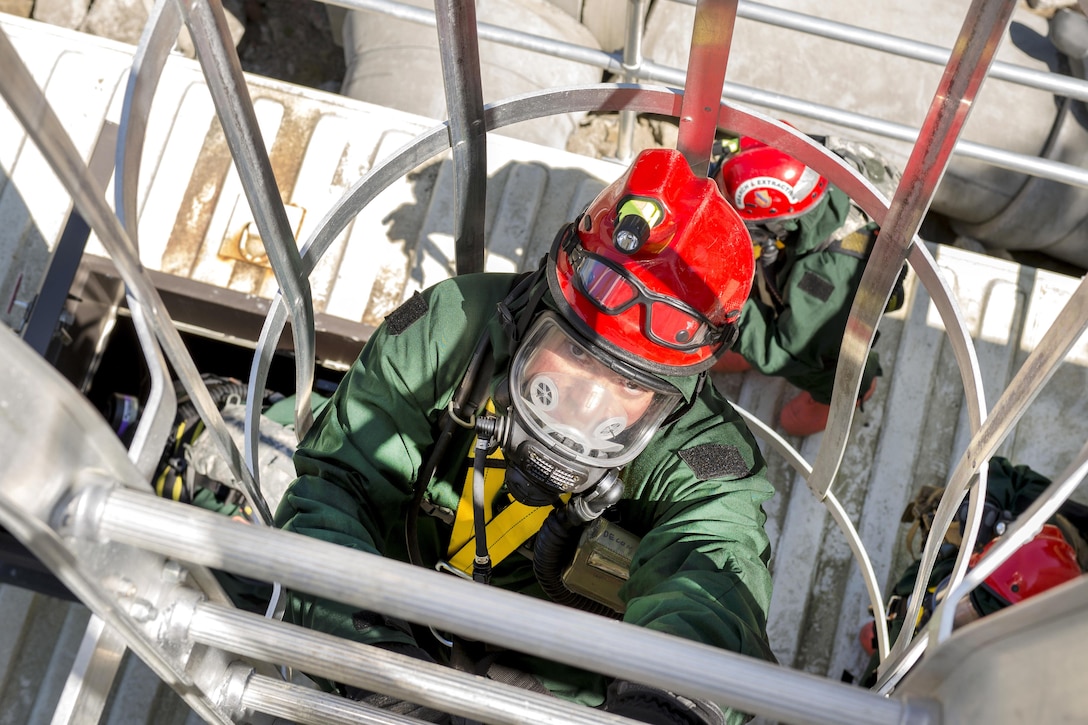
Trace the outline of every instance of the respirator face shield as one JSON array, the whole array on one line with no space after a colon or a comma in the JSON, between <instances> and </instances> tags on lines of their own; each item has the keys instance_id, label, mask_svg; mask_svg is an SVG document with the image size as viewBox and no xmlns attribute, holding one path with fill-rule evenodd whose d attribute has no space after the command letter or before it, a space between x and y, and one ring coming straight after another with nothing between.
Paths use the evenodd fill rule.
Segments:
<instances>
[{"instance_id":1,"label":"respirator face shield","mask_svg":"<svg viewBox=\"0 0 1088 725\"><path fill-rule=\"evenodd\" d=\"M509 440L505 452L509 465L515 470L513 493L519 499L516 482L524 477L524 483L533 483L553 498L560 493L578 493L591 487L609 470L628 464L645 448L657 428L682 399L679 389L609 357L568 330L557 315L546 311L534 322L510 365L509 386L511 401Z\"/></svg>"}]
</instances>

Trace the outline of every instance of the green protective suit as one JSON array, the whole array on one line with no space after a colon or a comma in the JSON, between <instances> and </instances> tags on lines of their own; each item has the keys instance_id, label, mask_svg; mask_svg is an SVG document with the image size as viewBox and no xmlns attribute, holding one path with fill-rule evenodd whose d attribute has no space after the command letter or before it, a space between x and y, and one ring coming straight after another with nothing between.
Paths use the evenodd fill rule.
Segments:
<instances>
[{"instance_id":1,"label":"green protective suit","mask_svg":"<svg viewBox=\"0 0 1088 725\"><path fill-rule=\"evenodd\" d=\"M496 380L506 372L511 348L494 312L513 285L514 275L484 274L458 276L422 292L388 317L371 338L294 455L298 478L288 489L274 519L280 528L407 562L404 529L414 481L434 441L441 416L461 380L479 336L486 330L494 343ZM766 465L751 435L737 414L711 385L704 386L686 415L656 433L648 448L622 472L626 495L617 506L621 526L642 537L621 595L626 603L625 621L774 662L764 633L772 586L767 566L769 547L762 505L774 492L766 478ZM411 635L353 607L295 592L290 597L285 620L366 643L413 642ZM456 508L473 433L458 427L459 438L450 445L424 495L427 510L451 511ZM538 660L526 665L555 693L594 706L603 700L602 678ZM516 552L496 566L491 584L541 598L529 560ZM420 549L428 567L445 555L451 527L440 518L420 515ZM668 379L690 397L696 389L694 377Z\"/></svg>"},{"instance_id":2,"label":"green protective suit","mask_svg":"<svg viewBox=\"0 0 1088 725\"><path fill-rule=\"evenodd\" d=\"M838 245L826 246L828 239L843 227L851 210L851 202L844 192L832 186L814 210L795 221L770 272L782 300L781 306L766 303L758 293L758 278L762 271L757 269L757 282L742 311L739 337L734 349L762 374L784 378L793 385L810 393L818 403L831 403L837 360L850 309L869 253L850 253ZM861 392L867 391L873 380L882 373L877 353L870 351L863 373ZM854 233L871 237L876 225L870 224Z\"/></svg>"},{"instance_id":3,"label":"green protective suit","mask_svg":"<svg viewBox=\"0 0 1088 725\"><path fill-rule=\"evenodd\" d=\"M1051 483L1050 479L1026 465L1015 465L1005 457L993 456L988 465L986 504L1002 514L980 529L975 551L980 553L995 536L994 520L1013 521L1026 511ZM894 642L902 630L909 599L917 579L921 563L920 557L911 562L891 588L890 601L896 604L890 607L888 626L890 641ZM1088 533L1088 520L1084 506L1068 500L1047 523L1056 524L1078 553L1082 569L1085 565L1084 534ZM947 539L939 550L926 589L932 593L951 573L959 551L958 544L949 543ZM1009 605L997 596L984 584L970 592L969 596L976 611L982 616L987 616ZM903 523L913 522L919 515L931 522L939 501L935 494L928 494L924 503L912 502L903 516ZM876 682L876 671L880 661L874 653L861 679L861 685L871 688ZM921 631L932 612L932 604L927 602L920 613L920 622L915 632ZM952 526L955 531L962 528L966 515L966 498ZM936 489L936 493L943 493L943 489Z\"/></svg>"}]
</instances>

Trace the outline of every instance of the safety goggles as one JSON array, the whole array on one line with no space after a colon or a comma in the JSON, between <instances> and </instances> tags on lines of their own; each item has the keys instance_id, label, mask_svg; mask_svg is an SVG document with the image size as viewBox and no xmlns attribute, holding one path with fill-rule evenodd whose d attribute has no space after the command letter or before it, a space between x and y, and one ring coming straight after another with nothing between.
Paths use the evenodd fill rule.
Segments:
<instances>
[{"instance_id":1,"label":"safety goggles","mask_svg":"<svg viewBox=\"0 0 1088 725\"><path fill-rule=\"evenodd\" d=\"M724 339L727 331L726 326L716 326L697 310L678 299L654 293L646 289L639 280L614 262L588 252L576 243L564 244L574 275L575 286L596 308L609 315L617 315L639 303L644 308L643 333L657 344L673 349L687 351L714 344Z\"/></svg>"}]
</instances>

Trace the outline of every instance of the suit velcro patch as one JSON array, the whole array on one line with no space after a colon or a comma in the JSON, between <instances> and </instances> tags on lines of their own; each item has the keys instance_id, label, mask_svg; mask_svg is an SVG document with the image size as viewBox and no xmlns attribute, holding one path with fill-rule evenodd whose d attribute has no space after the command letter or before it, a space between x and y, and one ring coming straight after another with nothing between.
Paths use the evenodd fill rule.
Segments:
<instances>
[{"instance_id":1,"label":"suit velcro patch","mask_svg":"<svg viewBox=\"0 0 1088 725\"><path fill-rule=\"evenodd\" d=\"M826 302L829 298L834 289L833 284L828 280L815 272L807 271L803 276L798 286L799 289L820 300Z\"/></svg>"},{"instance_id":2,"label":"suit velcro patch","mask_svg":"<svg viewBox=\"0 0 1088 725\"><path fill-rule=\"evenodd\" d=\"M393 336L397 336L405 331L428 312L429 307L425 298L417 290L411 298L403 303L385 318L388 331Z\"/></svg>"},{"instance_id":3,"label":"suit velcro patch","mask_svg":"<svg viewBox=\"0 0 1088 725\"><path fill-rule=\"evenodd\" d=\"M699 480L706 480L725 477L739 477L747 474L750 470L743 456L735 446L708 443L699 445L680 451L680 456Z\"/></svg>"}]
</instances>

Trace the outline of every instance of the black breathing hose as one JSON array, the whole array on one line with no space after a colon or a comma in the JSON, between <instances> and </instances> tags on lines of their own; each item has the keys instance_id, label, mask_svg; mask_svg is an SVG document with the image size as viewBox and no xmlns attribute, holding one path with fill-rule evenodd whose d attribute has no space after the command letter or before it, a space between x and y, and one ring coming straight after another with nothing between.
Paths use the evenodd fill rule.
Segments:
<instances>
[{"instance_id":1,"label":"black breathing hose","mask_svg":"<svg viewBox=\"0 0 1088 725\"><path fill-rule=\"evenodd\" d=\"M547 596L556 603L600 615L615 618L619 616L611 607L569 590L562 581L563 568L569 563L582 530L582 526L571 518L565 507L555 509L550 513L536 536L534 547L533 568L537 579Z\"/></svg>"},{"instance_id":2,"label":"black breathing hose","mask_svg":"<svg viewBox=\"0 0 1088 725\"><path fill-rule=\"evenodd\" d=\"M448 411L442 415L441 429L423 467L413 483L413 497L405 519L405 539L410 563L419 566L423 565L418 539L418 515L426 489L456 430L460 425ZM483 404L482 397L486 394L493 368L493 360L489 334L486 329L477 342L467 370L451 401L451 406L459 416L464 416L466 409L471 417Z\"/></svg>"}]
</instances>

